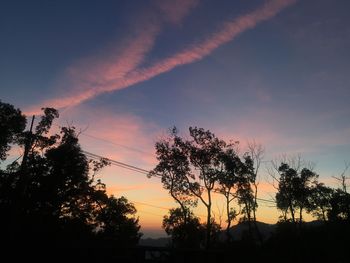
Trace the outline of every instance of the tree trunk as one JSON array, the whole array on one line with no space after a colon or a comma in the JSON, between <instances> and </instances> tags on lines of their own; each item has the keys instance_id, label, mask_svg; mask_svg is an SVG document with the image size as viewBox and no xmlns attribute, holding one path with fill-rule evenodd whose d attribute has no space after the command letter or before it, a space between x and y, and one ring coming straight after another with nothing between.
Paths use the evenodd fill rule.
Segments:
<instances>
[{"instance_id":1,"label":"tree trunk","mask_svg":"<svg viewBox=\"0 0 350 263\"><path fill-rule=\"evenodd\" d=\"M323 210L323 206L321 210L322 210L323 221L326 222L327 221L324 209Z\"/></svg>"},{"instance_id":2,"label":"tree trunk","mask_svg":"<svg viewBox=\"0 0 350 263\"><path fill-rule=\"evenodd\" d=\"M231 220L229 200L229 195L224 196L226 197L226 205L227 219L228 221L226 229L227 242L229 243L233 240L232 239L230 232Z\"/></svg>"},{"instance_id":3,"label":"tree trunk","mask_svg":"<svg viewBox=\"0 0 350 263\"><path fill-rule=\"evenodd\" d=\"M299 213L299 229L301 229L302 225L302 212L303 208L301 206Z\"/></svg>"},{"instance_id":4,"label":"tree trunk","mask_svg":"<svg viewBox=\"0 0 350 263\"><path fill-rule=\"evenodd\" d=\"M209 189L208 191L208 199L207 210L207 214L206 235L206 249L209 249L211 242L211 193Z\"/></svg>"},{"instance_id":5,"label":"tree trunk","mask_svg":"<svg viewBox=\"0 0 350 263\"><path fill-rule=\"evenodd\" d=\"M257 191L257 185L258 184L254 183L255 193L254 191L254 196L253 211L253 219L255 223L256 221L256 212L257 198L258 189Z\"/></svg>"},{"instance_id":6,"label":"tree trunk","mask_svg":"<svg viewBox=\"0 0 350 263\"><path fill-rule=\"evenodd\" d=\"M184 224L187 224L187 210L183 203L177 198L173 192L172 188L173 189L171 186L170 193L171 195L176 202L179 203L180 206L183 213L184 219Z\"/></svg>"},{"instance_id":7,"label":"tree trunk","mask_svg":"<svg viewBox=\"0 0 350 263\"><path fill-rule=\"evenodd\" d=\"M248 223L249 237L252 241L253 234L252 236L251 218L251 208L249 202L245 201L245 206L247 218Z\"/></svg>"},{"instance_id":8,"label":"tree trunk","mask_svg":"<svg viewBox=\"0 0 350 263\"><path fill-rule=\"evenodd\" d=\"M292 206L292 205L291 203L289 208L291 213L292 218L292 222L295 224L296 223L295 220L294 210Z\"/></svg>"},{"instance_id":9,"label":"tree trunk","mask_svg":"<svg viewBox=\"0 0 350 263\"><path fill-rule=\"evenodd\" d=\"M256 215L257 199L257 195L258 191L256 181L254 184L255 191L254 195L253 212L253 219L255 231L259 240L260 244L261 246L263 242L263 238L259 229L257 225Z\"/></svg>"}]
</instances>

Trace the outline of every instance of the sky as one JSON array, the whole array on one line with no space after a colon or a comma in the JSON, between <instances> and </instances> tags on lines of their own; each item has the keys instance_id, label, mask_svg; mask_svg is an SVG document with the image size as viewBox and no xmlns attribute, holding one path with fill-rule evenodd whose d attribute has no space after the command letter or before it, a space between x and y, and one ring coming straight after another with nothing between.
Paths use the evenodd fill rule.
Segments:
<instances>
[{"instance_id":1,"label":"sky","mask_svg":"<svg viewBox=\"0 0 350 263\"><path fill-rule=\"evenodd\" d=\"M315 163L315 169L321 180L334 188L338 185L333 177L340 174L344 168L344 162L350 161L350 63L349 58L350 36L350 2L346 0L219 0L156 0L138 1L134 0L74 1L15 1L0 2L0 99L21 109L28 116L39 115L41 107L54 107L60 111L60 118L55 125L74 125L81 131L80 142L84 150L148 170L156 166L154 143L166 135L169 128L175 125L183 136L188 135L188 126L196 126L208 129L221 138L241 141L242 152L247 140L253 140L265 146L265 163L284 154L291 156L300 154L304 159ZM112 165L98 175L107 185L108 192L117 196L124 195L136 205L145 237L163 236L161 221L168 208L176 206L158 180ZM261 203L258 212L258 220L273 223L278 219L278 210L267 203ZM271 199L275 192L262 168L259 197ZM216 201L216 216L220 214L220 197ZM204 213L199 206L199 214ZM12 156L19 153L14 150Z\"/></svg>"}]
</instances>

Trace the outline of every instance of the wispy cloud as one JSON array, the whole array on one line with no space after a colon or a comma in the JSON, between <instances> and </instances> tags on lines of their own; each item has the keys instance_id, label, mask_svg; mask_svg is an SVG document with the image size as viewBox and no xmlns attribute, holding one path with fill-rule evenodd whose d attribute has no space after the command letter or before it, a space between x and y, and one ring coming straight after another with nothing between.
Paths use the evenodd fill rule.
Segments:
<instances>
[{"instance_id":1,"label":"wispy cloud","mask_svg":"<svg viewBox=\"0 0 350 263\"><path fill-rule=\"evenodd\" d=\"M296 0L269 0L263 5L248 14L242 15L231 21L224 23L220 30L200 42L197 42L185 49L169 57L159 61L148 67L139 67L145 56L151 49L154 43L156 36L160 30L158 24L151 24L147 30L133 39L132 44L126 46L116 61L110 64L105 65L103 64L86 71L75 73L75 69L70 69L73 73L75 85L81 88L71 90L68 96L47 100L42 103L43 107L47 105L58 108L71 107L77 105L98 95L104 93L123 89L135 84L148 80L158 75L169 71L179 66L195 62L203 58L208 55L220 46L232 40L241 33L254 27L259 23L269 19L285 8L296 2ZM178 0L173 3L175 8L170 8L170 2L159 7L163 13L168 14L168 19L170 22L177 23L196 5L197 1L183 1ZM37 111L37 107L27 110L28 113ZM187 4L179 5L179 1Z\"/></svg>"},{"instance_id":2,"label":"wispy cloud","mask_svg":"<svg viewBox=\"0 0 350 263\"><path fill-rule=\"evenodd\" d=\"M84 150L98 154L108 158L127 163L132 165L139 166L145 169L150 169L155 165L156 161L154 153L154 138L156 138L160 129L157 125L149 121L147 122L135 115L128 113L111 113L108 109L88 107L84 104L79 106L65 111L59 119L61 126L66 125L66 123L81 128L83 132L79 135L79 140ZM89 114L84 113L89 112Z\"/></svg>"}]
</instances>

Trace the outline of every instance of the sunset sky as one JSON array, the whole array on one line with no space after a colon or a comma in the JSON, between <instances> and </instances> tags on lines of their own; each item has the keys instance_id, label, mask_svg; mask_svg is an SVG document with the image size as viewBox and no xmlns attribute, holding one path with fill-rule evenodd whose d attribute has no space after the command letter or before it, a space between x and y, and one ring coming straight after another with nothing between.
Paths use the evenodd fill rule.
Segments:
<instances>
[{"instance_id":1,"label":"sunset sky","mask_svg":"<svg viewBox=\"0 0 350 263\"><path fill-rule=\"evenodd\" d=\"M42 1L15 1L1 1L0 8L0 99L22 109L28 116L40 114L40 107L56 107L62 115L55 125L73 125L84 131L80 136L82 148L87 151L148 170L155 166L154 143L167 134L167 130L175 124L184 136L188 135L188 126L199 126L211 131L221 138L239 140L243 151L247 140L254 140L265 147L265 163L284 154L293 155L300 154L306 160L314 162L321 181L335 188L338 184L332 177L340 174L344 168L344 162L350 161L350 16L350 0L194 0ZM148 179L145 175L111 165L98 175L107 185L109 193L119 196L124 195L137 206L143 232L148 236L165 235L160 226L162 217L174 203L157 179ZM268 203L261 203L258 212L258 220L273 223L278 219L278 211ZM270 199L274 196L274 189L268 182L265 167L262 167L259 198ZM217 217L221 206L219 197L214 204ZM205 214L203 208L198 207L198 215ZM20 154L14 150L11 154L14 158Z\"/></svg>"}]
</instances>

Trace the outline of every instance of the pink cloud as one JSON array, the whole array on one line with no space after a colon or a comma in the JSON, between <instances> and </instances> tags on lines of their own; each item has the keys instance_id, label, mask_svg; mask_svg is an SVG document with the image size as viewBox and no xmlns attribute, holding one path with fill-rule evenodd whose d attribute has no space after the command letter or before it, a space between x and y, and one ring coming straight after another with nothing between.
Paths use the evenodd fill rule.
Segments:
<instances>
[{"instance_id":1,"label":"pink cloud","mask_svg":"<svg viewBox=\"0 0 350 263\"><path fill-rule=\"evenodd\" d=\"M79 129L83 130L79 137L80 142L84 150L115 160L129 163L133 165L139 165L146 169L151 169L156 161L154 153L154 139L157 135L160 129L157 125L143 120L139 117L135 115L127 113L111 113L108 109L94 108L84 106L80 106L64 111L61 115L59 121L63 126L70 122Z\"/></svg>"},{"instance_id":2,"label":"pink cloud","mask_svg":"<svg viewBox=\"0 0 350 263\"><path fill-rule=\"evenodd\" d=\"M254 27L261 22L270 19L283 9L297 1L295 0L270 0L261 7L250 13L241 16L231 21L226 22L218 32L216 32L201 42L196 43L185 49L148 67L144 68L137 67L144 57L146 52L148 52L152 46L157 31L155 28L143 36L137 36L135 45L127 46L121 59L110 65L99 67L95 70L88 71L80 75L75 73L75 70L71 69L74 75L79 76L75 81L77 86L82 87L77 90L70 91L69 96L52 99L43 102L42 105L49 105L57 108L72 107L92 98L102 93L110 92L126 88L130 86L150 79L158 75L169 71L181 65L192 63L199 60L208 55L218 47L232 40L241 33ZM162 9L169 14L170 20L175 21L183 17L194 5L191 0L189 5L183 5L184 9L173 9L169 8L168 4L161 5ZM142 47L143 41L149 37L147 47ZM37 107L27 110L28 114L36 111Z\"/></svg>"},{"instance_id":3,"label":"pink cloud","mask_svg":"<svg viewBox=\"0 0 350 263\"><path fill-rule=\"evenodd\" d=\"M199 1L200 0L155 0L154 3L160 11L165 21L175 24L179 24L184 17L188 15L188 14L191 10L192 9L198 5Z\"/></svg>"}]
</instances>

